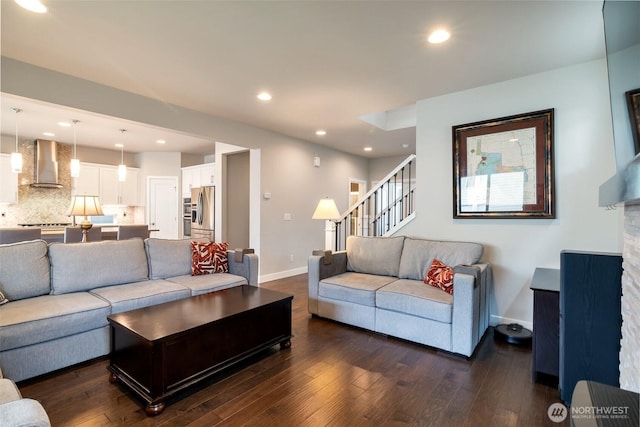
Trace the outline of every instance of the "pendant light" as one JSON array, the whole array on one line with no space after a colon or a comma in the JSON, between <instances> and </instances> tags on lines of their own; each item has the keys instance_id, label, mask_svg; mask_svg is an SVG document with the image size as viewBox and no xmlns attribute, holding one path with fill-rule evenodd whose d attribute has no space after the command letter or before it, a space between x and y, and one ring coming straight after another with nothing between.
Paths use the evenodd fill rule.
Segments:
<instances>
[{"instance_id":1,"label":"pendant light","mask_svg":"<svg viewBox=\"0 0 640 427\"><path fill-rule=\"evenodd\" d=\"M118 167L118 180L122 182L126 181L126 177L127 173L126 165L124 164L123 151L124 144L120 144L121 152L121 162ZM121 129L122 136L122 140L124 140L124 134L126 131L126 129Z\"/></svg>"},{"instance_id":2,"label":"pendant light","mask_svg":"<svg viewBox=\"0 0 640 427\"><path fill-rule=\"evenodd\" d=\"M19 151L18 123L17 114L23 111L18 108L13 108L13 110L16 114L15 129L15 152L11 152L11 169L13 173L21 173L22 169L23 161L21 153Z\"/></svg>"},{"instance_id":3,"label":"pendant light","mask_svg":"<svg viewBox=\"0 0 640 427\"><path fill-rule=\"evenodd\" d=\"M80 173L80 162L77 157L76 148L76 127L79 122L78 120L73 120L74 128L74 138L73 153L73 157L70 163L70 171L71 177L75 178L79 177Z\"/></svg>"}]
</instances>

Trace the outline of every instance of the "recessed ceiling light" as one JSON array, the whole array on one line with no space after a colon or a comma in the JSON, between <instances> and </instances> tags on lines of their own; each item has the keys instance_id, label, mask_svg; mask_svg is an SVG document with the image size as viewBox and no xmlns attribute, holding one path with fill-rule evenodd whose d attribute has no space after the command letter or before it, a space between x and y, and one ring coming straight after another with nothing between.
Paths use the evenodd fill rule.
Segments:
<instances>
[{"instance_id":1,"label":"recessed ceiling light","mask_svg":"<svg viewBox=\"0 0 640 427\"><path fill-rule=\"evenodd\" d=\"M447 31L443 29L439 29L439 30L434 31L430 34L428 38L428 42L434 44L438 44L447 41L450 37L450 33Z\"/></svg>"},{"instance_id":2,"label":"recessed ceiling light","mask_svg":"<svg viewBox=\"0 0 640 427\"><path fill-rule=\"evenodd\" d=\"M314 133L318 136L324 136L326 135L326 131L321 129L319 130L318 130Z\"/></svg>"},{"instance_id":3,"label":"recessed ceiling light","mask_svg":"<svg viewBox=\"0 0 640 427\"><path fill-rule=\"evenodd\" d=\"M53 137L55 136L55 133L51 132L44 132L42 133L44 136Z\"/></svg>"},{"instance_id":4,"label":"recessed ceiling light","mask_svg":"<svg viewBox=\"0 0 640 427\"><path fill-rule=\"evenodd\" d=\"M47 7L42 4L39 0L15 0L16 3L23 8L36 13L46 13L47 11Z\"/></svg>"},{"instance_id":5,"label":"recessed ceiling light","mask_svg":"<svg viewBox=\"0 0 640 427\"><path fill-rule=\"evenodd\" d=\"M71 125L71 123L67 122L58 122L58 125L64 127L70 127Z\"/></svg>"},{"instance_id":6,"label":"recessed ceiling light","mask_svg":"<svg viewBox=\"0 0 640 427\"><path fill-rule=\"evenodd\" d=\"M124 145L120 143L117 143L113 145L116 147L121 148L125 147L124 146Z\"/></svg>"},{"instance_id":7,"label":"recessed ceiling light","mask_svg":"<svg viewBox=\"0 0 640 427\"><path fill-rule=\"evenodd\" d=\"M368 151L372 151L372 147L366 147L365 146L364 151L370 152Z\"/></svg>"},{"instance_id":8,"label":"recessed ceiling light","mask_svg":"<svg viewBox=\"0 0 640 427\"><path fill-rule=\"evenodd\" d=\"M272 98L271 94L270 94L267 92L262 92L257 95L257 98L262 101L270 101Z\"/></svg>"},{"instance_id":9,"label":"recessed ceiling light","mask_svg":"<svg viewBox=\"0 0 640 427\"><path fill-rule=\"evenodd\" d=\"M163 139L159 139L155 141L157 142L156 143L160 144L164 144L167 142Z\"/></svg>"}]
</instances>

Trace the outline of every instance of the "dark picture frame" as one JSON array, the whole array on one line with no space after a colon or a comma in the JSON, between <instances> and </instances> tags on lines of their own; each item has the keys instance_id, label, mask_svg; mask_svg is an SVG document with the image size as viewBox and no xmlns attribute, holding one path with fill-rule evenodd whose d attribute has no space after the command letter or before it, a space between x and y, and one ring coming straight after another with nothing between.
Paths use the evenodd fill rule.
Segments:
<instances>
[{"instance_id":1,"label":"dark picture frame","mask_svg":"<svg viewBox=\"0 0 640 427\"><path fill-rule=\"evenodd\" d=\"M554 108L456 126L452 126L453 146L453 218L555 218L553 154Z\"/></svg>"},{"instance_id":2,"label":"dark picture frame","mask_svg":"<svg viewBox=\"0 0 640 427\"><path fill-rule=\"evenodd\" d=\"M630 123L631 127L631 131L633 138L635 154L640 153L640 88L628 91L625 94L628 110Z\"/></svg>"}]
</instances>

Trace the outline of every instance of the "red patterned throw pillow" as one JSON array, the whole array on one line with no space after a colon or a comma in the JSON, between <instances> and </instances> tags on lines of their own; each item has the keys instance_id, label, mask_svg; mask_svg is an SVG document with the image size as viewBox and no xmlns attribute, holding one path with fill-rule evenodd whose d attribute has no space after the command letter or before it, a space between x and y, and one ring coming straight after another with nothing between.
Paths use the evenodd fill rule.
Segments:
<instances>
[{"instance_id":1,"label":"red patterned throw pillow","mask_svg":"<svg viewBox=\"0 0 640 427\"><path fill-rule=\"evenodd\" d=\"M434 259L428 271L424 280L424 283L441 289L450 294L453 294L453 268L449 267L437 259Z\"/></svg>"},{"instance_id":2,"label":"red patterned throw pillow","mask_svg":"<svg viewBox=\"0 0 640 427\"><path fill-rule=\"evenodd\" d=\"M206 274L217 273L224 273L228 272L228 260L227 255L228 243L203 242L191 241L192 255L191 276Z\"/></svg>"}]
</instances>

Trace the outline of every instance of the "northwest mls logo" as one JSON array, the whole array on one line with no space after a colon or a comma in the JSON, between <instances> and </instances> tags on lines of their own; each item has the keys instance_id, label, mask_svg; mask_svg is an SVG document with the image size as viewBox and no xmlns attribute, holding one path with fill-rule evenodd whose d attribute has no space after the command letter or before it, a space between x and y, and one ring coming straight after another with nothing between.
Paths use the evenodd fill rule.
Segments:
<instances>
[{"instance_id":1,"label":"northwest mls logo","mask_svg":"<svg viewBox=\"0 0 640 427\"><path fill-rule=\"evenodd\" d=\"M549 418L552 422L559 423L563 422L567 418L568 412L567 408L561 403L555 403L550 405L547 412Z\"/></svg>"}]
</instances>

